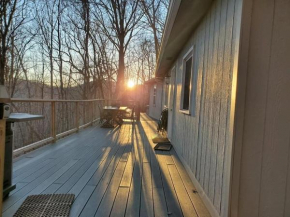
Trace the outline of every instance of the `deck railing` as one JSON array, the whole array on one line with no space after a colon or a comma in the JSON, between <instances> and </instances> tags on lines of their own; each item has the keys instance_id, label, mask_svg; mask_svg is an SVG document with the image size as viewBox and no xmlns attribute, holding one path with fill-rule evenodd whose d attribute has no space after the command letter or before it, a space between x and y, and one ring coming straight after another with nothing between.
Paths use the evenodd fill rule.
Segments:
<instances>
[{"instance_id":1,"label":"deck railing","mask_svg":"<svg viewBox=\"0 0 290 217\"><path fill-rule=\"evenodd\" d=\"M78 100L41 99L25 99L11 98L12 112L21 112L44 115L45 119L42 121L34 121L30 123L16 123L19 125L15 133L14 139L19 140L21 139L16 136L22 133L22 141L24 133L28 134L25 141L19 142L23 145L15 145L14 155L18 155L51 142L56 142L60 138L78 131L80 129L88 126L99 120L101 107L109 104L109 100L100 99ZM37 132L41 130L41 133ZM22 131L28 131L23 133Z\"/></svg>"},{"instance_id":2,"label":"deck railing","mask_svg":"<svg viewBox=\"0 0 290 217\"><path fill-rule=\"evenodd\" d=\"M79 131L81 129L91 125L100 119L100 112L103 106L106 105L123 104L118 100L93 99L85 100L71 100L49 99L29 99L11 98L12 112L28 113L44 115L44 120L35 121L27 123L15 123L16 127L14 127L15 131L14 136L14 156L16 156L49 143L54 142L63 137ZM134 104L136 119L140 121L140 112L139 103L135 101L127 101L128 104Z\"/></svg>"}]
</instances>

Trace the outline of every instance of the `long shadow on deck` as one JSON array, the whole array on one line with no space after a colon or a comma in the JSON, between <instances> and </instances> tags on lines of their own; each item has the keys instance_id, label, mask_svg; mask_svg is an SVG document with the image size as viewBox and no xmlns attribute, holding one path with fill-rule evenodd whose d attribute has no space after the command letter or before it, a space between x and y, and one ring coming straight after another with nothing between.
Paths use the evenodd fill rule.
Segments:
<instances>
[{"instance_id":1,"label":"long shadow on deck","mask_svg":"<svg viewBox=\"0 0 290 217\"><path fill-rule=\"evenodd\" d=\"M162 216L195 216L196 211L192 202L189 198L170 152L154 151L151 138L155 133L156 123L148 119L137 123L126 122L120 127L113 129L107 129L96 127L91 128L77 134L72 135L70 139L65 139L57 145L50 145L27 155L15 164L14 179L17 183L18 187L4 203L4 217L12 216L27 196L32 194L71 193L75 194L76 199L71 210L71 216L81 216L85 217L96 216L104 217L109 216L115 217L120 216L145 217Z\"/></svg>"},{"instance_id":2,"label":"long shadow on deck","mask_svg":"<svg viewBox=\"0 0 290 217\"><path fill-rule=\"evenodd\" d=\"M135 163L134 174L136 169L140 171L141 181L141 186L140 199L137 194L133 200L138 202L132 205L138 207L138 203L140 200L140 208L139 212L140 216L183 216L179 202L177 198L175 190L172 184L169 172L167 166L167 161L168 153L161 151L154 151L154 150L151 144L151 138L155 133L154 125L155 121L146 122L147 126L145 127L151 128L145 131L144 126L141 121L133 126L133 133L136 139L136 146L134 143L134 148L139 146L143 146L141 152L143 151L143 153L137 153L142 157L136 165ZM140 178L133 175L132 185L136 184L136 182L139 182ZM127 215L130 216L138 216L133 213L133 215ZM153 131L149 135L149 131Z\"/></svg>"}]
</instances>

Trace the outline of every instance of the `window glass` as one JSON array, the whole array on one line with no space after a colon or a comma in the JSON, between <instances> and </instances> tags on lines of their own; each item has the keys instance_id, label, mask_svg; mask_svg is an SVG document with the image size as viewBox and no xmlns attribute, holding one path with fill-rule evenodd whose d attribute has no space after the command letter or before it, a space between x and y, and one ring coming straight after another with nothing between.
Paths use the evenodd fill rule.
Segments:
<instances>
[{"instance_id":1,"label":"window glass","mask_svg":"<svg viewBox=\"0 0 290 217\"><path fill-rule=\"evenodd\" d=\"M165 92L164 90L165 93L164 106L168 107L168 102L169 88L169 77L166 77L165 80Z\"/></svg>"},{"instance_id":2,"label":"window glass","mask_svg":"<svg viewBox=\"0 0 290 217\"><path fill-rule=\"evenodd\" d=\"M182 109L185 110L189 110L190 96L190 91L191 75L192 61L192 57L190 57L185 63L185 69L184 73L185 73L184 77L183 94L183 100Z\"/></svg>"},{"instance_id":3,"label":"window glass","mask_svg":"<svg viewBox=\"0 0 290 217\"><path fill-rule=\"evenodd\" d=\"M153 104L155 107L156 103L156 96L157 90L157 86L158 85L154 84L153 93Z\"/></svg>"}]
</instances>

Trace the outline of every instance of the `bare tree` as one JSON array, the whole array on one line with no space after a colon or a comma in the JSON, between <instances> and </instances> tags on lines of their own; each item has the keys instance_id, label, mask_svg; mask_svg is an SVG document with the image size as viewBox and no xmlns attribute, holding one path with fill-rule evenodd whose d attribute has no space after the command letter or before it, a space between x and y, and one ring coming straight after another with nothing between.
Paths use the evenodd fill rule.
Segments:
<instances>
[{"instance_id":1,"label":"bare tree","mask_svg":"<svg viewBox=\"0 0 290 217\"><path fill-rule=\"evenodd\" d=\"M62 15L64 8L62 2L62 0L58 0L57 7L57 25L56 29L57 33L57 47L58 59L59 73L60 89L60 93L59 95L61 99L64 99L65 97L64 89L63 72L63 58L62 47L63 43L62 38Z\"/></svg>"},{"instance_id":2,"label":"bare tree","mask_svg":"<svg viewBox=\"0 0 290 217\"><path fill-rule=\"evenodd\" d=\"M161 38L165 23L165 15L167 10L168 4L168 0L141 0L141 8L145 15L146 19L146 24L149 29L151 29L154 40L155 49L156 61L158 56L161 40Z\"/></svg>"},{"instance_id":3,"label":"bare tree","mask_svg":"<svg viewBox=\"0 0 290 217\"><path fill-rule=\"evenodd\" d=\"M65 53L67 58L66 58L65 62L70 65L71 71L70 75L70 79L74 79L80 86L82 98L85 99L89 97L90 87L89 59L89 24L90 20L89 13L89 2L86 0L80 2L76 1L71 5L70 10L72 13L68 14L68 19L67 24L65 28L65 43L66 49ZM82 79L77 79L79 75ZM80 80L80 82L77 81Z\"/></svg>"},{"instance_id":4,"label":"bare tree","mask_svg":"<svg viewBox=\"0 0 290 217\"><path fill-rule=\"evenodd\" d=\"M123 88L125 75L125 54L131 41L133 37L137 32L137 25L142 17L142 13L138 10L139 0L96 0L96 9L94 14L97 22L100 27L102 31L111 42L118 51L118 68L116 89L115 93L119 95Z\"/></svg>"},{"instance_id":5,"label":"bare tree","mask_svg":"<svg viewBox=\"0 0 290 217\"><path fill-rule=\"evenodd\" d=\"M42 48L44 48L46 53L49 58L50 74L50 87L51 85L50 96L52 100L54 97L54 62L53 58L54 46L54 33L56 28L57 22L56 17L55 19L55 14L57 14L57 0L49 1L43 0L45 1L40 1L35 5L36 11L36 21L38 25L42 45L43 44Z\"/></svg>"},{"instance_id":6,"label":"bare tree","mask_svg":"<svg viewBox=\"0 0 290 217\"><path fill-rule=\"evenodd\" d=\"M25 16L23 13L23 9L25 8L26 2L25 0L21 2L21 8L18 4L18 0L2 0L0 3L0 56L0 84L4 84L5 82L5 74L7 74L6 68L7 64L7 52L10 46L10 44L12 37L17 29L23 24L25 20Z\"/></svg>"},{"instance_id":7,"label":"bare tree","mask_svg":"<svg viewBox=\"0 0 290 217\"><path fill-rule=\"evenodd\" d=\"M111 97L112 93L111 80L112 82L114 72L115 72L113 61L110 57L108 51L107 47L108 43L107 39L98 34L98 28L97 28L90 30L92 31L90 35L91 35L93 51L92 60L93 58L93 68L91 74L92 72L93 82L93 86L95 89L93 92L95 93L95 97L97 96L97 92L99 92L99 96L101 96L101 98ZM105 87L108 92L105 95L104 88Z\"/></svg>"},{"instance_id":8,"label":"bare tree","mask_svg":"<svg viewBox=\"0 0 290 217\"><path fill-rule=\"evenodd\" d=\"M31 46L31 42L33 41L35 34L26 34L28 33L24 29L20 30L16 30L15 35L12 35L11 38L10 48L8 51L7 59L9 63L9 67L7 66L8 72L9 70L8 75L6 79L6 85L8 89L11 98L13 97L17 89L18 81L24 73L25 80L26 78L28 96L30 96L30 88L28 84L29 80L28 75L28 71L27 67L25 63L25 57L26 53L30 50Z\"/></svg>"},{"instance_id":9,"label":"bare tree","mask_svg":"<svg viewBox=\"0 0 290 217\"><path fill-rule=\"evenodd\" d=\"M167 0L29 0L0 0L0 7L0 84L5 82L12 97L79 99L98 98L110 98L120 94L124 89L124 82L126 78L134 79L139 86L152 76L160 43L162 29L164 25ZM50 135L47 129L50 123L45 120L44 122L18 125L19 137L15 138L21 144L28 144ZM58 132L71 129L74 122L73 105L57 105L56 110L58 122ZM37 113L49 116L51 112L50 107L44 104L14 104L14 111ZM88 107L81 105L84 109L81 113L88 113ZM81 119L85 119L89 117L84 115Z\"/></svg>"}]
</instances>

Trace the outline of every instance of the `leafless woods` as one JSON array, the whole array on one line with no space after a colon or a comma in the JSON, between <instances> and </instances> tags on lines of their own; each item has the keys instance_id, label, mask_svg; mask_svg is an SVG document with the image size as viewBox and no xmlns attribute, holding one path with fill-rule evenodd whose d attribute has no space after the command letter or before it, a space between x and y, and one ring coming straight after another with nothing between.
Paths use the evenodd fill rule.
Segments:
<instances>
[{"instance_id":1,"label":"leafless woods","mask_svg":"<svg viewBox=\"0 0 290 217\"><path fill-rule=\"evenodd\" d=\"M0 4L1 37L0 82L6 84L11 97L29 97L68 99L75 98L82 99L111 96L120 90L128 78L135 79L135 82L140 84L152 76L162 35L168 4L167 0L54 0L50 1L44 0L3 0Z\"/></svg>"},{"instance_id":2,"label":"leafless woods","mask_svg":"<svg viewBox=\"0 0 290 217\"><path fill-rule=\"evenodd\" d=\"M76 99L105 98L115 98L124 88L125 82L130 79L137 84L142 84L153 76L158 51L160 46L169 0L32 0L2 0L0 6L0 84L5 84L11 97L22 98ZM73 124L73 115L69 110L69 105L60 105L58 109L59 120L64 120L58 127L60 132L66 129L70 129ZM36 113L50 114L49 108L43 104L37 105L27 104L13 104L14 111L24 111ZM49 124L49 119L32 128L38 128L28 137L45 137ZM29 129L26 124L21 131ZM84 109L81 113L85 113Z\"/></svg>"}]
</instances>

